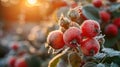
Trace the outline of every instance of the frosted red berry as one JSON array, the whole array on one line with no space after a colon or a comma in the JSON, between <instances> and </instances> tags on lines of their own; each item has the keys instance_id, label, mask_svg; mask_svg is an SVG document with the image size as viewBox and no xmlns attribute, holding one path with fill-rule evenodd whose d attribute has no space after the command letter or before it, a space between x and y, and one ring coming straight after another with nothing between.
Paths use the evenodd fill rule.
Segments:
<instances>
[{"instance_id":1,"label":"frosted red berry","mask_svg":"<svg viewBox=\"0 0 120 67\"><path fill-rule=\"evenodd\" d=\"M17 50L19 49L19 44L17 43L15 43L11 45L11 48L16 51Z\"/></svg>"},{"instance_id":2,"label":"frosted red berry","mask_svg":"<svg viewBox=\"0 0 120 67\"><path fill-rule=\"evenodd\" d=\"M63 38L63 32L62 32L58 30L54 31L52 31L48 36L47 41L50 46L55 49L59 49L64 47L65 44Z\"/></svg>"},{"instance_id":3,"label":"frosted red berry","mask_svg":"<svg viewBox=\"0 0 120 67\"><path fill-rule=\"evenodd\" d=\"M14 66L16 61L16 57L10 57L8 60L8 66L11 67L16 67Z\"/></svg>"},{"instance_id":4,"label":"frosted red berry","mask_svg":"<svg viewBox=\"0 0 120 67\"><path fill-rule=\"evenodd\" d=\"M63 36L64 40L66 45L70 47L76 47L79 43L80 45L81 39L82 41L81 30L79 28L75 27L71 27L67 30L66 30Z\"/></svg>"},{"instance_id":5,"label":"frosted red berry","mask_svg":"<svg viewBox=\"0 0 120 67\"><path fill-rule=\"evenodd\" d=\"M27 63L24 58L21 58L17 59L16 64L15 62L15 67L28 67Z\"/></svg>"},{"instance_id":6,"label":"frosted red berry","mask_svg":"<svg viewBox=\"0 0 120 67\"><path fill-rule=\"evenodd\" d=\"M114 25L114 24L110 24L106 26L105 31L106 36L116 36L118 34L118 30L117 26Z\"/></svg>"},{"instance_id":7,"label":"frosted red berry","mask_svg":"<svg viewBox=\"0 0 120 67\"><path fill-rule=\"evenodd\" d=\"M84 55L87 56L92 56L98 53L100 49L100 46L98 41L94 38L88 38L84 40L83 40L81 44L81 49Z\"/></svg>"},{"instance_id":8,"label":"frosted red berry","mask_svg":"<svg viewBox=\"0 0 120 67\"><path fill-rule=\"evenodd\" d=\"M103 22L108 22L110 19L110 14L108 12L104 11L100 11L99 13L100 17Z\"/></svg>"},{"instance_id":9,"label":"frosted red berry","mask_svg":"<svg viewBox=\"0 0 120 67\"><path fill-rule=\"evenodd\" d=\"M93 20L86 20L82 23L81 27L82 33L82 35L90 38L94 37L100 33L100 27L98 22Z\"/></svg>"},{"instance_id":10,"label":"frosted red berry","mask_svg":"<svg viewBox=\"0 0 120 67\"><path fill-rule=\"evenodd\" d=\"M102 0L93 0L93 2L92 2L94 6L98 8L102 6L103 5Z\"/></svg>"},{"instance_id":11,"label":"frosted red berry","mask_svg":"<svg viewBox=\"0 0 120 67\"><path fill-rule=\"evenodd\" d=\"M113 21L113 25L114 23L119 29L120 27L120 16L119 18L115 18Z\"/></svg>"}]
</instances>

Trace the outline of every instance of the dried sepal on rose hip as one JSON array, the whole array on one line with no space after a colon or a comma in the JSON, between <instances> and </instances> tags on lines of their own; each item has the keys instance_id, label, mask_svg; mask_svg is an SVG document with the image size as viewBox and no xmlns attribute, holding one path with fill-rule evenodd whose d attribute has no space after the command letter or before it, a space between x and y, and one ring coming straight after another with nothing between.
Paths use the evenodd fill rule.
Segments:
<instances>
[{"instance_id":1,"label":"dried sepal on rose hip","mask_svg":"<svg viewBox=\"0 0 120 67\"><path fill-rule=\"evenodd\" d=\"M79 19L87 20L87 17L83 14L82 7L79 7L78 10L80 17Z\"/></svg>"},{"instance_id":2,"label":"dried sepal on rose hip","mask_svg":"<svg viewBox=\"0 0 120 67\"><path fill-rule=\"evenodd\" d=\"M84 20L87 20L87 17L83 14L82 7L76 7L76 11L79 13L79 17L77 21L76 19L76 24L77 22L80 26Z\"/></svg>"},{"instance_id":3,"label":"dried sepal on rose hip","mask_svg":"<svg viewBox=\"0 0 120 67\"><path fill-rule=\"evenodd\" d=\"M63 32L63 33L68 29L66 29L63 27L59 27L59 30Z\"/></svg>"},{"instance_id":4,"label":"dried sepal on rose hip","mask_svg":"<svg viewBox=\"0 0 120 67\"><path fill-rule=\"evenodd\" d=\"M74 9L70 9L68 12L67 16L68 14L68 16L71 20L76 22L80 17L79 12Z\"/></svg>"},{"instance_id":5,"label":"dried sepal on rose hip","mask_svg":"<svg viewBox=\"0 0 120 67\"><path fill-rule=\"evenodd\" d=\"M50 32L47 38L47 42L49 46L50 46L54 49L58 49L63 48L65 44L63 38L63 32L59 31L60 30L57 30Z\"/></svg>"},{"instance_id":6,"label":"dried sepal on rose hip","mask_svg":"<svg viewBox=\"0 0 120 67\"><path fill-rule=\"evenodd\" d=\"M77 47L78 43L79 45L82 40L81 30L79 28L75 27L70 27L70 28L66 30L63 36L63 38L65 42L66 45L70 47L74 47L72 48Z\"/></svg>"},{"instance_id":7,"label":"dried sepal on rose hip","mask_svg":"<svg viewBox=\"0 0 120 67\"><path fill-rule=\"evenodd\" d=\"M80 18L84 19L82 20L87 20L87 18L82 12L80 14Z\"/></svg>"},{"instance_id":8,"label":"dried sepal on rose hip","mask_svg":"<svg viewBox=\"0 0 120 67\"><path fill-rule=\"evenodd\" d=\"M70 27L75 27L80 28L79 24L75 22L71 22L69 26Z\"/></svg>"},{"instance_id":9,"label":"dried sepal on rose hip","mask_svg":"<svg viewBox=\"0 0 120 67\"><path fill-rule=\"evenodd\" d=\"M98 53L100 49L100 45L98 41L94 38L88 38L84 40L81 42L81 49L82 53L86 56L93 56Z\"/></svg>"},{"instance_id":10,"label":"dried sepal on rose hip","mask_svg":"<svg viewBox=\"0 0 120 67\"><path fill-rule=\"evenodd\" d=\"M82 35L86 37L91 38L97 36L100 32L100 26L98 22L93 20L86 20L82 23L81 27Z\"/></svg>"},{"instance_id":11,"label":"dried sepal on rose hip","mask_svg":"<svg viewBox=\"0 0 120 67\"><path fill-rule=\"evenodd\" d=\"M68 18L63 16L63 14L62 14L58 22L60 26L66 29L70 28L69 27L70 22L71 22Z\"/></svg>"}]
</instances>

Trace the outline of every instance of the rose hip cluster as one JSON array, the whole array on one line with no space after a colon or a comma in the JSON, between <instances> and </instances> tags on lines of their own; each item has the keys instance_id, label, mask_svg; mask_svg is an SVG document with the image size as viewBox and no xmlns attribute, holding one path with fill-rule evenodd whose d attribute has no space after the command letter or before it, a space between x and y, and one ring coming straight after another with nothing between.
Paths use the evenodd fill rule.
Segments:
<instances>
[{"instance_id":1,"label":"rose hip cluster","mask_svg":"<svg viewBox=\"0 0 120 67\"><path fill-rule=\"evenodd\" d=\"M86 56L93 56L98 53L100 49L100 45L97 39L96 40L97 35L98 37L100 33L100 26L98 22L94 20L87 20L83 21L83 22L80 26L78 23L74 22L75 19L79 19L79 17L76 17L81 14L73 13L74 14L68 13L69 18L68 16L68 18L63 16L63 14L60 18L58 22L59 22L60 29L58 30L57 30L50 32L47 38L47 42L49 46L56 50L68 47L71 48L80 48L82 54Z\"/></svg>"},{"instance_id":2,"label":"rose hip cluster","mask_svg":"<svg viewBox=\"0 0 120 67\"><path fill-rule=\"evenodd\" d=\"M104 26L105 28L104 32L106 34L106 36L108 36L108 37L114 37L118 35L118 28L120 28L120 17L114 17L111 15L111 12L110 13L109 6L107 4L103 3L103 0L93 0L92 3L94 7L99 8L100 9L100 11L99 11L99 15L101 22L104 22L101 24L106 25ZM109 3L113 3L114 2L114 3L117 2L117 0L108 0ZM110 22L110 24L108 24ZM101 10L101 9L103 9ZM112 23L111 23L112 22Z\"/></svg>"},{"instance_id":3,"label":"rose hip cluster","mask_svg":"<svg viewBox=\"0 0 120 67\"><path fill-rule=\"evenodd\" d=\"M27 63L24 58L22 58L16 59L18 58L13 56L9 58L8 62L8 66L11 67L28 67Z\"/></svg>"},{"instance_id":4,"label":"rose hip cluster","mask_svg":"<svg viewBox=\"0 0 120 67\"><path fill-rule=\"evenodd\" d=\"M118 35L118 30L120 27L120 17L118 18L114 18L111 24L108 24L105 28L105 34L110 37L113 36L113 37Z\"/></svg>"},{"instance_id":5,"label":"rose hip cluster","mask_svg":"<svg viewBox=\"0 0 120 67\"><path fill-rule=\"evenodd\" d=\"M16 56L13 55L7 58L9 59L7 61L8 67L28 67L28 65L25 58L25 54L26 52L22 50L20 50L21 47L19 43L17 42L13 43L12 43L10 47L10 49L14 51Z\"/></svg>"}]
</instances>

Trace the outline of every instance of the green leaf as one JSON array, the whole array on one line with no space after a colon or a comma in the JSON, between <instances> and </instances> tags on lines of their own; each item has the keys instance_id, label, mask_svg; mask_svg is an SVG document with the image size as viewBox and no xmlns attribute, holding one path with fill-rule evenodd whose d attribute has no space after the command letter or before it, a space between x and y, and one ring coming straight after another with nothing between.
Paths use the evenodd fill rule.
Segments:
<instances>
[{"instance_id":1,"label":"green leaf","mask_svg":"<svg viewBox=\"0 0 120 67\"><path fill-rule=\"evenodd\" d=\"M119 27L118 34L117 38L120 39L120 29ZM119 15L120 15L120 14L119 13Z\"/></svg>"},{"instance_id":2,"label":"green leaf","mask_svg":"<svg viewBox=\"0 0 120 67\"><path fill-rule=\"evenodd\" d=\"M110 64L105 63L105 65L104 63L105 67L110 67Z\"/></svg>"},{"instance_id":3,"label":"green leaf","mask_svg":"<svg viewBox=\"0 0 120 67\"><path fill-rule=\"evenodd\" d=\"M118 40L117 37L110 38L106 37L105 36L105 41L104 46L107 47L112 47L117 41Z\"/></svg>"},{"instance_id":4,"label":"green leaf","mask_svg":"<svg viewBox=\"0 0 120 67\"><path fill-rule=\"evenodd\" d=\"M9 54L9 48L0 44L0 58L3 58L8 52Z\"/></svg>"},{"instance_id":5,"label":"green leaf","mask_svg":"<svg viewBox=\"0 0 120 67\"><path fill-rule=\"evenodd\" d=\"M86 18L98 21L98 23L100 18L99 15L99 11L98 13L99 10L91 5L86 5L88 6L83 6L82 11L83 9L82 13L83 11L83 16L84 14Z\"/></svg>"},{"instance_id":6,"label":"green leaf","mask_svg":"<svg viewBox=\"0 0 120 67\"><path fill-rule=\"evenodd\" d=\"M67 67L68 66L67 62L63 59L60 59L56 67Z\"/></svg>"},{"instance_id":7,"label":"green leaf","mask_svg":"<svg viewBox=\"0 0 120 67\"><path fill-rule=\"evenodd\" d=\"M111 67L119 67L117 64L112 62L111 65Z\"/></svg>"},{"instance_id":8,"label":"green leaf","mask_svg":"<svg viewBox=\"0 0 120 67\"><path fill-rule=\"evenodd\" d=\"M120 32L120 28L118 31L118 35L116 37L108 38L110 37L105 37L105 41L104 46L107 47L111 47L116 44L116 43L120 38L120 34L119 36Z\"/></svg>"},{"instance_id":9,"label":"green leaf","mask_svg":"<svg viewBox=\"0 0 120 67\"><path fill-rule=\"evenodd\" d=\"M109 10L112 12L118 10L120 7L120 3L112 3L112 5L111 5Z\"/></svg>"},{"instance_id":10,"label":"green leaf","mask_svg":"<svg viewBox=\"0 0 120 67\"><path fill-rule=\"evenodd\" d=\"M99 59L101 59L105 57L107 55L104 53L99 53L95 55L94 58Z\"/></svg>"},{"instance_id":11,"label":"green leaf","mask_svg":"<svg viewBox=\"0 0 120 67\"><path fill-rule=\"evenodd\" d=\"M112 16L115 18L116 18L120 17L120 8L119 10L115 10L117 11L112 12Z\"/></svg>"},{"instance_id":12,"label":"green leaf","mask_svg":"<svg viewBox=\"0 0 120 67\"><path fill-rule=\"evenodd\" d=\"M111 67L109 65L113 62L120 65L120 58L117 56L113 56L115 57L107 57L103 60L105 61L101 61L106 64L104 65L108 65L106 66Z\"/></svg>"},{"instance_id":13,"label":"green leaf","mask_svg":"<svg viewBox=\"0 0 120 67\"><path fill-rule=\"evenodd\" d=\"M92 62L88 62L84 64L83 67L96 67L97 65L97 64Z\"/></svg>"},{"instance_id":14,"label":"green leaf","mask_svg":"<svg viewBox=\"0 0 120 67\"><path fill-rule=\"evenodd\" d=\"M120 3L114 3L110 6L109 11L113 12L112 13L112 16L115 18L120 17Z\"/></svg>"},{"instance_id":15,"label":"green leaf","mask_svg":"<svg viewBox=\"0 0 120 67\"><path fill-rule=\"evenodd\" d=\"M56 67L57 64L62 56L65 55L70 48L66 48L65 50L58 54L52 59L51 60L48 65L48 67Z\"/></svg>"},{"instance_id":16,"label":"green leaf","mask_svg":"<svg viewBox=\"0 0 120 67\"><path fill-rule=\"evenodd\" d=\"M79 66L81 62L81 57L76 53L74 53L70 55L69 58L70 63L72 66L73 67L79 67Z\"/></svg>"},{"instance_id":17,"label":"green leaf","mask_svg":"<svg viewBox=\"0 0 120 67\"><path fill-rule=\"evenodd\" d=\"M56 67L56 66L60 59L60 58L65 54L61 53L57 55L52 59L51 60L49 63L48 67Z\"/></svg>"},{"instance_id":18,"label":"green leaf","mask_svg":"<svg viewBox=\"0 0 120 67\"><path fill-rule=\"evenodd\" d=\"M110 58L113 60L111 61L119 65L119 67L120 67L120 57L117 56L115 57Z\"/></svg>"},{"instance_id":19,"label":"green leaf","mask_svg":"<svg viewBox=\"0 0 120 67\"><path fill-rule=\"evenodd\" d=\"M97 67L105 67L105 65L101 63L97 64Z\"/></svg>"},{"instance_id":20,"label":"green leaf","mask_svg":"<svg viewBox=\"0 0 120 67\"><path fill-rule=\"evenodd\" d=\"M120 56L120 51L117 51L111 48L103 48L102 51L107 54L107 58L108 57Z\"/></svg>"},{"instance_id":21,"label":"green leaf","mask_svg":"<svg viewBox=\"0 0 120 67\"><path fill-rule=\"evenodd\" d=\"M26 58L26 62L27 61L29 67L40 67L41 63L40 65L40 59L36 56L30 56Z\"/></svg>"},{"instance_id":22,"label":"green leaf","mask_svg":"<svg viewBox=\"0 0 120 67\"><path fill-rule=\"evenodd\" d=\"M105 64L101 63L97 64L97 67L119 67L116 63L112 62L111 64Z\"/></svg>"},{"instance_id":23,"label":"green leaf","mask_svg":"<svg viewBox=\"0 0 120 67\"><path fill-rule=\"evenodd\" d=\"M0 59L0 67L7 67L8 62L7 64L6 59L7 58L4 58Z\"/></svg>"}]
</instances>

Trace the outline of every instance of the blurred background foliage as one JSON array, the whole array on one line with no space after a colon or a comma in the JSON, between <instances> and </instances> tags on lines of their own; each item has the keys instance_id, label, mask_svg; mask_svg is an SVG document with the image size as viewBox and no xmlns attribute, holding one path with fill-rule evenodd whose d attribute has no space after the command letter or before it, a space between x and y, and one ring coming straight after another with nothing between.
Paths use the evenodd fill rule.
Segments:
<instances>
[{"instance_id":1,"label":"blurred background foliage","mask_svg":"<svg viewBox=\"0 0 120 67\"><path fill-rule=\"evenodd\" d=\"M77 6L82 6L82 11L84 16L88 19L92 19L97 21L100 22L102 28L102 31L104 31L104 27L108 24L103 24L100 21L100 18L98 14L101 9L95 8L92 4L91 6L92 0L0 0L0 67L10 67L8 63L8 61L12 55L12 57L17 57L17 59L22 58L24 58L28 66L29 67L47 67L48 65L48 63L53 56L54 55L48 54L46 46L46 39L49 32L53 30L58 29L58 20L61 14L62 14L66 15L69 10ZM120 50L120 28L117 36L110 38L105 36L105 47L109 47L114 49L116 50ZM114 18L118 17L116 18L120 17L120 2L119 0L116 2L111 4L111 6L107 1L109 0L103 0L105 4L106 2L110 6L109 9L108 9L111 13L112 19L111 17L111 22ZM110 61L116 61L114 62L119 63L120 62L115 56L113 60ZM109 61L109 59L106 59L106 61ZM103 32L102 32L103 34L105 33ZM17 49L16 47L17 44ZM103 7L102 9L104 9ZM111 23L110 21L109 23Z\"/></svg>"}]
</instances>

